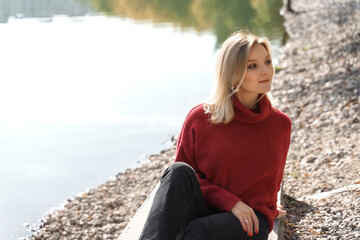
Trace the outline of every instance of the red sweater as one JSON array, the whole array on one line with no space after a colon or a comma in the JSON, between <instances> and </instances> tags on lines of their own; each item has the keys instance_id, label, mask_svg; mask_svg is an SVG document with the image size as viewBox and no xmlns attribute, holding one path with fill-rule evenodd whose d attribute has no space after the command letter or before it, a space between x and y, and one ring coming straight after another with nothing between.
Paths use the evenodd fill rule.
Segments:
<instances>
[{"instance_id":1,"label":"red sweater","mask_svg":"<svg viewBox=\"0 0 360 240\"><path fill-rule=\"evenodd\" d=\"M269 222L270 231L272 230L274 219L277 215L277 192L279 191L288 150L290 142L291 124L289 117L279 110L271 106L269 101L265 96L259 103L260 112L256 113L245 107L237 98L233 97L235 116L233 120L226 124L210 124L209 115L204 113L202 103L191 110L185 121L178 139L175 161L179 161L187 163L193 167L197 174L204 198L208 205L224 211L230 211L237 201L241 200L251 207L263 213Z\"/></svg>"}]
</instances>

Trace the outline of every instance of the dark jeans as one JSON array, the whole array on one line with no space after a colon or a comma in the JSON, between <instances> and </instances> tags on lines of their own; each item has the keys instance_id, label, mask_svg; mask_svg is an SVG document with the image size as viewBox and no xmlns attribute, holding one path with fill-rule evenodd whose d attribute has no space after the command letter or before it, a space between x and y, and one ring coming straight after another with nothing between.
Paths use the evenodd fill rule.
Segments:
<instances>
[{"instance_id":1,"label":"dark jeans","mask_svg":"<svg viewBox=\"0 0 360 240\"><path fill-rule=\"evenodd\" d=\"M224 240L236 240L257 239L266 240L268 237L268 224L264 215L256 210L255 212L259 220L260 227L258 235L254 233L253 237L248 236L247 232L243 231L240 221L232 214L228 212L216 212L208 209L202 195L197 177L194 170L186 163L176 162L167 169L162 176L160 186L156 194L149 214L140 237L141 240Z\"/></svg>"}]
</instances>

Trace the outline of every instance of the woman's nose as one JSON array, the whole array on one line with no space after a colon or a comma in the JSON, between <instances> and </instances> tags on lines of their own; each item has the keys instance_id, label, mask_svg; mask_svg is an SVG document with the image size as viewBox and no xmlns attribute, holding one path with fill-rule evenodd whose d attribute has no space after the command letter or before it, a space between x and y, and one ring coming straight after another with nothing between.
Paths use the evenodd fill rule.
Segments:
<instances>
[{"instance_id":1,"label":"woman's nose","mask_svg":"<svg viewBox=\"0 0 360 240\"><path fill-rule=\"evenodd\" d=\"M269 67L269 66L262 64L260 67L260 71L261 75L263 75L270 74L271 70Z\"/></svg>"}]
</instances>

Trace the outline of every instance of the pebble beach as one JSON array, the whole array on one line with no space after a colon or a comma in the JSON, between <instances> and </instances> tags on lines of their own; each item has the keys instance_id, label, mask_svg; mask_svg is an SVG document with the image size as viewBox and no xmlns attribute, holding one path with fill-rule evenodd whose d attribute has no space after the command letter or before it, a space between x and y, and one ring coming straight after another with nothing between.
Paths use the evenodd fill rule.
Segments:
<instances>
[{"instance_id":1,"label":"pebble beach","mask_svg":"<svg viewBox=\"0 0 360 240\"><path fill-rule=\"evenodd\" d=\"M284 175L284 203L288 213L284 221L286 231L284 235L285 239L360 239L360 118L360 102L359 98L360 80L360 1L349 0L308 1L293 1L293 9L296 13L284 12L286 30L290 36L290 40L283 49L280 61L283 68L277 76L278 83L274 94L279 100L279 108L288 114L292 120L292 139Z\"/></svg>"},{"instance_id":2,"label":"pebble beach","mask_svg":"<svg viewBox=\"0 0 360 240\"><path fill-rule=\"evenodd\" d=\"M285 19L284 23L289 39L282 49L273 85L272 94L277 101L275 106L287 114L292 120L292 137L283 179L283 204L288 213L283 219L284 229L283 239L360 239L360 70L360 0L299 0L291 2L292 12L283 7L281 11ZM164 170L173 162L175 155L175 137L172 147L149 157L148 161L115 176L104 184L79 194L74 198L66 200L62 206L44 216L39 224L30 228L32 236L26 239L34 240L47 239L116 239L159 180Z\"/></svg>"}]
</instances>

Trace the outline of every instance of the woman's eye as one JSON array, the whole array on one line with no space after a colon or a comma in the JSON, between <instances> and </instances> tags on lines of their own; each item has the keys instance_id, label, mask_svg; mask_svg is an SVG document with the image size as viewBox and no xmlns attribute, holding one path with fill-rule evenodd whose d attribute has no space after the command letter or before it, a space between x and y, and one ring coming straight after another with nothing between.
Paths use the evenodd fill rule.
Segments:
<instances>
[{"instance_id":1,"label":"woman's eye","mask_svg":"<svg viewBox=\"0 0 360 240\"><path fill-rule=\"evenodd\" d=\"M253 64L248 66L249 69L253 69L256 68L256 64Z\"/></svg>"},{"instance_id":2,"label":"woman's eye","mask_svg":"<svg viewBox=\"0 0 360 240\"><path fill-rule=\"evenodd\" d=\"M272 60L267 60L266 62L267 64L271 64L272 62Z\"/></svg>"}]
</instances>

